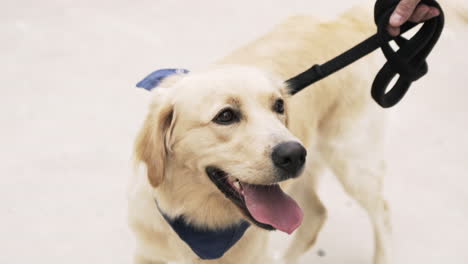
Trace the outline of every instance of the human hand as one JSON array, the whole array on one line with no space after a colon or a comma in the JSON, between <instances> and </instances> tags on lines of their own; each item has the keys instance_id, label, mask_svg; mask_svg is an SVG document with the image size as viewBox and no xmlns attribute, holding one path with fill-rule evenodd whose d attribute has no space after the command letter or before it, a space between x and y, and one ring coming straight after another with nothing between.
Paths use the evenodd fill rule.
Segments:
<instances>
[{"instance_id":1,"label":"human hand","mask_svg":"<svg viewBox=\"0 0 468 264\"><path fill-rule=\"evenodd\" d=\"M388 27L387 29L390 35L395 36L400 35L400 26L409 21L417 23L425 21L437 16L440 15L440 11L436 8L423 4L419 4L420 0L401 0L397 7L393 13L390 18Z\"/></svg>"}]
</instances>

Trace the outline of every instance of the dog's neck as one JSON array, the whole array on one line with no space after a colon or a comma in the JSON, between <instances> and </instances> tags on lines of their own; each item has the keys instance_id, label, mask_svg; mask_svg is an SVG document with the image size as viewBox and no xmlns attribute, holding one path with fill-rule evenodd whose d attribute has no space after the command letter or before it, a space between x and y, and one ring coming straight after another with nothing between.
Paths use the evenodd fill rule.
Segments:
<instances>
[{"instance_id":1,"label":"dog's neck","mask_svg":"<svg viewBox=\"0 0 468 264\"><path fill-rule=\"evenodd\" d=\"M180 239L186 243L199 258L204 259L216 259L221 257L234 245L239 241L250 226L250 224L242 218L238 210L228 199L224 197L205 175L186 169L177 169L169 167L166 171L165 178L162 184L154 189L153 196L155 200L155 206L163 217Z\"/></svg>"},{"instance_id":2,"label":"dog's neck","mask_svg":"<svg viewBox=\"0 0 468 264\"><path fill-rule=\"evenodd\" d=\"M157 199L156 202L155 200L156 206L163 217L180 239L186 243L199 258L204 259L217 259L221 257L233 246L241 239L245 232L250 226L250 225L247 221L243 220L236 224L222 229L204 229L198 228L188 223L183 215L173 218L169 217L159 206Z\"/></svg>"},{"instance_id":3,"label":"dog's neck","mask_svg":"<svg viewBox=\"0 0 468 264\"><path fill-rule=\"evenodd\" d=\"M221 193L208 178L205 174L184 168L173 168L169 167L166 171L165 178L162 184L153 190L153 198L158 201L159 207L169 218L174 219L183 215L185 220L189 224L201 229L222 229L231 227L241 222L243 218L238 208Z\"/></svg>"}]
</instances>

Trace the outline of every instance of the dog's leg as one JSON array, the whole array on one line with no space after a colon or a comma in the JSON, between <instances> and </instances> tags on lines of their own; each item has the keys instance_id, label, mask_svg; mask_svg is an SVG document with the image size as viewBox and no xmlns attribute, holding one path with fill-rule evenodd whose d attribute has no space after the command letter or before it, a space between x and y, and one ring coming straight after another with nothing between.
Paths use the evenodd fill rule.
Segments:
<instances>
[{"instance_id":1,"label":"dog's leg","mask_svg":"<svg viewBox=\"0 0 468 264\"><path fill-rule=\"evenodd\" d=\"M326 210L316 193L315 183L319 174L323 171L323 167L318 164L308 165L308 169L304 173L294 184L288 192L299 204L303 210L304 216L302 224L296 231L292 242L288 248L284 256L284 263L293 264L297 262L300 256L313 246L320 230L326 219Z\"/></svg>"},{"instance_id":2,"label":"dog's leg","mask_svg":"<svg viewBox=\"0 0 468 264\"><path fill-rule=\"evenodd\" d=\"M329 149L325 151L327 159L332 170L343 186L346 192L358 202L367 212L373 225L375 246L374 259L374 264L389 264L391 255L390 250L391 245L390 238L391 228L389 216L389 210L387 204L382 195L382 191L383 177L385 173L385 165L383 159L382 151L376 151L375 145L369 149L365 149L365 144L358 144L351 152L349 148L341 148Z\"/></svg>"}]
</instances>

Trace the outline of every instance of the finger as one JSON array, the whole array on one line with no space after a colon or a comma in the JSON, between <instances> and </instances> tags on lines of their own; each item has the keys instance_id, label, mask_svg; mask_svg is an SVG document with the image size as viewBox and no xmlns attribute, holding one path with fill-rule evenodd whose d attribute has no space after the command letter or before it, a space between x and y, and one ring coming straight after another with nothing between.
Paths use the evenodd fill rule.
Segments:
<instances>
[{"instance_id":1,"label":"finger","mask_svg":"<svg viewBox=\"0 0 468 264\"><path fill-rule=\"evenodd\" d=\"M402 0L397 6L395 10L391 16L389 22L392 27L398 27L405 23L409 18L412 14L420 0Z\"/></svg>"},{"instance_id":2,"label":"finger","mask_svg":"<svg viewBox=\"0 0 468 264\"><path fill-rule=\"evenodd\" d=\"M436 17L440 15L440 10L434 7L431 7L428 13L422 20L422 21L426 21L434 17Z\"/></svg>"},{"instance_id":3,"label":"finger","mask_svg":"<svg viewBox=\"0 0 468 264\"><path fill-rule=\"evenodd\" d=\"M418 23L422 21L426 16L429 13L430 9L427 5L419 5L415 10L411 16L410 15L409 21L416 23Z\"/></svg>"},{"instance_id":4,"label":"finger","mask_svg":"<svg viewBox=\"0 0 468 264\"><path fill-rule=\"evenodd\" d=\"M433 14L434 18L435 16L439 16L441 13L441 11L437 8L433 7L432 6L430 11L432 16Z\"/></svg>"},{"instance_id":5,"label":"finger","mask_svg":"<svg viewBox=\"0 0 468 264\"><path fill-rule=\"evenodd\" d=\"M436 8L432 7L431 7L427 13L419 22L423 22L431 19L432 18L436 17L440 15L440 10Z\"/></svg>"},{"instance_id":6,"label":"finger","mask_svg":"<svg viewBox=\"0 0 468 264\"><path fill-rule=\"evenodd\" d=\"M387 30L391 36L395 36L394 37L399 35L400 33L400 28L398 27L393 27L389 26L388 25Z\"/></svg>"}]
</instances>

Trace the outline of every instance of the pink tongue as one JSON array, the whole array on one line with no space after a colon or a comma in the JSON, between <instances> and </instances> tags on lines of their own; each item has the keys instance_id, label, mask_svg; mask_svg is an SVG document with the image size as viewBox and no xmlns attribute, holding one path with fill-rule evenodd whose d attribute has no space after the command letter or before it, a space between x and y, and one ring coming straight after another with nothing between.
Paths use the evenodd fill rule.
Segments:
<instances>
[{"instance_id":1,"label":"pink tongue","mask_svg":"<svg viewBox=\"0 0 468 264\"><path fill-rule=\"evenodd\" d=\"M291 197L284 193L278 185L253 185L242 183L243 193L247 208L252 216L259 222L271 225L277 229L285 232L291 234L295 229L299 227L302 221L303 215L302 209L297 204Z\"/></svg>"}]
</instances>

